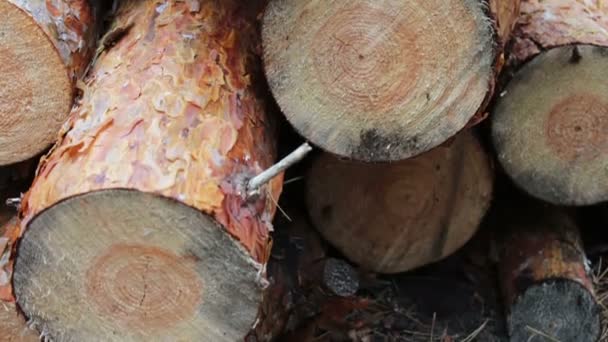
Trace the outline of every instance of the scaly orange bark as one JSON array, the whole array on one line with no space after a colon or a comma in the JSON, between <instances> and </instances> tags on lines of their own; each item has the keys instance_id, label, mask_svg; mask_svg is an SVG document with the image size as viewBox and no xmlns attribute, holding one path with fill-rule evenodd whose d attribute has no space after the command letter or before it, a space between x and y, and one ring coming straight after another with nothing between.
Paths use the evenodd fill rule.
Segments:
<instances>
[{"instance_id":1,"label":"scaly orange bark","mask_svg":"<svg viewBox=\"0 0 608 342\"><path fill-rule=\"evenodd\" d=\"M128 1L117 16L118 26L129 30L123 38L100 58L90 74L80 105L73 110L54 149L42 161L32 187L24 199L22 210L25 226L34 215L64 198L100 189L126 188L155 193L174 198L213 216L235 237L241 242L258 262L266 262L269 251L270 224L281 187L281 177L274 179L260 198L253 201L246 199L243 191L244 181L272 165L275 155L275 148L264 106L255 94L252 79L251 61L257 40L254 24L243 17L237 1L224 1L221 6L213 2L189 2L165 1L140 4L136 1Z\"/></svg>"},{"instance_id":2,"label":"scaly orange bark","mask_svg":"<svg viewBox=\"0 0 608 342\"><path fill-rule=\"evenodd\" d=\"M525 61L545 50L553 47L574 44L587 44L603 46L608 46L608 36L606 32L608 28L608 5L602 5L600 1L541 0L521 0L521 13L516 26L510 58L516 63Z\"/></svg>"}]
</instances>

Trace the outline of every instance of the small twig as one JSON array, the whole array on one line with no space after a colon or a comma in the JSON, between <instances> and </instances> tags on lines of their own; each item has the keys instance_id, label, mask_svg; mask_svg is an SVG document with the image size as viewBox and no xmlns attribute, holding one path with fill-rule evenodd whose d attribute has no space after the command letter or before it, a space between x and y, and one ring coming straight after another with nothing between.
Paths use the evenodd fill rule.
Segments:
<instances>
[{"instance_id":1,"label":"small twig","mask_svg":"<svg viewBox=\"0 0 608 342\"><path fill-rule=\"evenodd\" d=\"M250 179L247 185L247 193L248 197L253 197L257 195L261 186L267 183L286 169L303 159L306 155L312 151L312 147L307 143L305 143L277 163L258 175Z\"/></svg>"},{"instance_id":2,"label":"small twig","mask_svg":"<svg viewBox=\"0 0 608 342\"><path fill-rule=\"evenodd\" d=\"M471 342L481 333L488 323L489 321L487 318L480 327L479 327L475 330L468 336L464 339L463 338L462 342Z\"/></svg>"},{"instance_id":3,"label":"small twig","mask_svg":"<svg viewBox=\"0 0 608 342\"><path fill-rule=\"evenodd\" d=\"M296 182L304 179L306 177L302 176L298 176L284 181L283 185L288 185L288 184Z\"/></svg>"},{"instance_id":4,"label":"small twig","mask_svg":"<svg viewBox=\"0 0 608 342\"><path fill-rule=\"evenodd\" d=\"M113 0L111 12L112 15L115 15L118 9L119 1L120 0Z\"/></svg>"},{"instance_id":5,"label":"small twig","mask_svg":"<svg viewBox=\"0 0 608 342\"><path fill-rule=\"evenodd\" d=\"M551 341L556 342L562 342L556 338L549 335L543 332L528 325L526 325L526 329L533 333L537 335L539 335L548 339Z\"/></svg>"},{"instance_id":6,"label":"small twig","mask_svg":"<svg viewBox=\"0 0 608 342\"><path fill-rule=\"evenodd\" d=\"M283 209L270 193L269 192L269 196L270 198L279 210L283 215L289 222L293 222L293 221L289 215Z\"/></svg>"},{"instance_id":7,"label":"small twig","mask_svg":"<svg viewBox=\"0 0 608 342\"><path fill-rule=\"evenodd\" d=\"M433 342L434 338L434 333L436 318L436 313L433 313L433 317L432 322L430 336L430 342Z\"/></svg>"}]
</instances>

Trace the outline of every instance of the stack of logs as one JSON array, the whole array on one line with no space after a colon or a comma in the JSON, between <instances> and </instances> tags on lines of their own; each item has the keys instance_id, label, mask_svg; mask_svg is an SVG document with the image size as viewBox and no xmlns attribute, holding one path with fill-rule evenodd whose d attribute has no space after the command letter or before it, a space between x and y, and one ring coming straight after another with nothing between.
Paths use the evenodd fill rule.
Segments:
<instances>
[{"instance_id":1,"label":"stack of logs","mask_svg":"<svg viewBox=\"0 0 608 342\"><path fill-rule=\"evenodd\" d=\"M310 327L348 298L352 310L368 304L358 286L364 275L404 273L444 259L463 247L484 223L495 232L508 335L512 341L598 341L602 329L599 298L593 286L579 228L573 214L580 207L608 201L607 160L602 157L608 146L608 8L599 1L555 0L358 0L354 1L268 0L123 0L110 3L83 0L0 0L0 303L0 341L32 341L43 338L55 341L121 340L128 341L226 341L317 340ZM318 148L314 156L302 163L306 186L289 198L307 211L272 229L286 170L308 150L300 149L277 164L278 155L302 138ZM277 144L283 117L298 133ZM313 310L305 315L292 299L297 292ZM493 188L512 186L507 196Z\"/></svg>"}]
</instances>

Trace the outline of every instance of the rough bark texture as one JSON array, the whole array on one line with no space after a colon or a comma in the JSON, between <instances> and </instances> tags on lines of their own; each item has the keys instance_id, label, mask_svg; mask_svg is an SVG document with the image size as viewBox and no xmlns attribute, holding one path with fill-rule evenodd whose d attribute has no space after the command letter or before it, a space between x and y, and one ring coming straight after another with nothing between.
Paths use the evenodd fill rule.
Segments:
<instances>
[{"instance_id":1,"label":"rough bark texture","mask_svg":"<svg viewBox=\"0 0 608 342\"><path fill-rule=\"evenodd\" d=\"M339 303L346 298L356 300L351 298L359 288L358 274L352 266L342 260L328 257L326 245L307 220L304 208L296 207L285 208L290 214L290 220L278 218L273 250L269 264L268 272L270 283L263 306L260 323L250 335L256 337L256 341L272 341L282 334L296 330L308 324L310 320L329 319L333 304ZM340 319L345 319L345 317L330 317ZM304 338L303 335L296 338Z\"/></svg>"},{"instance_id":2,"label":"rough bark texture","mask_svg":"<svg viewBox=\"0 0 608 342\"><path fill-rule=\"evenodd\" d=\"M21 161L34 156L50 145L55 138L58 130L69 113L75 93L76 79L82 75L92 56L96 39L94 17L87 0L1 0L0 5L0 13L4 18L0 24L2 47L0 51L1 71L4 81L0 83L0 155L0 165Z\"/></svg>"},{"instance_id":3,"label":"rough bark texture","mask_svg":"<svg viewBox=\"0 0 608 342\"><path fill-rule=\"evenodd\" d=\"M15 244L19 231L19 222L14 216L4 222L0 222L0 303L14 303L15 300L13 291L12 280L12 274L14 262L14 258L10 256L14 254ZM10 214L7 210L6 212Z\"/></svg>"},{"instance_id":4,"label":"rough bark texture","mask_svg":"<svg viewBox=\"0 0 608 342\"><path fill-rule=\"evenodd\" d=\"M365 161L400 160L420 154L444 142L466 126L477 112L482 112L494 88L495 73L502 62L502 48L512 27L519 1L452 0L448 1L312 1L276 0L270 2L265 14L263 31L265 69L271 90L287 118L298 131L313 143L332 153Z\"/></svg>"},{"instance_id":5,"label":"rough bark texture","mask_svg":"<svg viewBox=\"0 0 608 342\"><path fill-rule=\"evenodd\" d=\"M522 0L520 14L513 36L513 45L510 50L510 63L517 65L550 48L560 46L574 44L587 44L603 46L608 46L608 37L606 33L608 29L608 7L599 0L574 1L566 0Z\"/></svg>"},{"instance_id":6,"label":"rough bark texture","mask_svg":"<svg viewBox=\"0 0 608 342\"><path fill-rule=\"evenodd\" d=\"M20 233L20 226L16 218L17 212L17 208L7 206L6 203L8 198L19 198L20 194L31 184L31 179L36 167L35 160L30 160L7 167L0 167L0 302L8 302L10 306L15 300L11 281L14 259L10 256L14 254L15 243Z\"/></svg>"},{"instance_id":7,"label":"rough bark texture","mask_svg":"<svg viewBox=\"0 0 608 342\"><path fill-rule=\"evenodd\" d=\"M608 144L606 139L608 104L604 97L608 87L607 77L608 63L608 8L599 1L524 0L521 6L521 15L514 31L508 62L510 72L505 74L504 81L509 83L502 90L493 114L492 125L493 141L502 164L515 183L531 195L552 203L562 205L589 205L608 200L608 186L601 179L608 161L605 156Z\"/></svg>"},{"instance_id":8,"label":"rough bark texture","mask_svg":"<svg viewBox=\"0 0 608 342\"><path fill-rule=\"evenodd\" d=\"M304 303L310 291L310 286L303 286L301 277L306 275L312 264L326 257L326 248L318 235L307 222L301 210L286 209L291 213L291 223L284 219L278 218L277 231L274 236L273 250L268 267L268 273L270 284L269 290L265 292L266 297L261 312L260 324L250 334L260 341L269 341L282 333L291 326L299 324L302 318L297 317L298 308Z\"/></svg>"},{"instance_id":9,"label":"rough bark texture","mask_svg":"<svg viewBox=\"0 0 608 342\"><path fill-rule=\"evenodd\" d=\"M490 0L488 5L489 5L491 16L494 22L495 30L498 39L499 49L499 53L498 57L501 58L500 55L504 53L504 46L508 43L518 18L520 11L520 6L521 0L511 0L507 1L503 0Z\"/></svg>"},{"instance_id":10,"label":"rough bark texture","mask_svg":"<svg viewBox=\"0 0 608 342\"><path fill-rule=\"evenodd\" d=\"M33 330L28 328L26 325L25 319L19 314L14 303L0 302L0 342L36 342L40 341L38 334Z\"/></svg>"},{"instance_id":11,"label":"rough bark texture","mask_svg":"<svg viewBox=\"0 0 608 342\"><path fill-rule=\"evenodd\" d=\"M63 127L59 141L40 164L35 181L22 202L23 235L15 268L14 283L18 301L23 310L38 323L42 332L51 337L79 340L121 333L125 339L181 337L187 340L229 340L242 338L254 323L261 297L259 286L270 251L269 231L282 184L282 175L263 186L259 196L247 198L244 187L248 179L271 165L275 158L272 124L255 92L257 32L254 23L258 4L235 1L123 1L113 25L121 33L114 46L100 56L87 78L82 99ZM40 255L71 276L69 283L74 289L54 292L48 299L36 290L63 286L40 262ZM147 273L140 261L151 259L150 267L160 267L171 280L160 277L146 298ZM141 303L122 303L121 280L130 292L143 287ZM78 311L90 313L87 320L72 321ZM77 303L63 310L61 295ZM221 309L233 312L231 319L221 318ZM228 304L231 298L233 308L213 307L213 303ZM116 244L100 251L100 244L112 242L113 235ZM164 301L173 301L147 316L146 310L158 309ZM69 257L65 260L54 252L62 249ZM113 301L119 301L116 315L110 306ZM202 300L194 288L202 283ZM89 230L94 230L96 237L91 241ZM55 239L45 238L57 231ZM137 281L131 273L143 276ZM226 260L215 260L226 253Z\"/></svg>"},{"instance_id":12,"label":"rough bark texture","mask_svg":"<svg viewBox=\"0 0 608 342\"><path fill-rule=\"evenodd\" d=\"M500 269L503 291L508 311L508 329L513 341L544 340L573 341L597 341L600 333L600 311L596 299L578 229L569 216L565 213L553 208L546 208L539 205L529 205L526 209L517 211L513 210L501 220L507 233L504 243Z\"/></svg>"},{"instance_id":13,"label":"rough bark texture","mask_svg":"<svg viewBox=\"0 0 608 342\"><path fill-rule=\"evenodd\" d=\"M136 1L127 1L117 18L116 26L131 29L116 45L100 58L88 78L83 97L62 128L61 137L49 154L43 158L37 171L37 177L25 198L22 209L25 224L40 211L65 198L97 190L113 188L124 188L159 194L176 199L211 215L245 246L257 262L266 262L269 252L268 233L282 181L282 177L278 177L268 184L262 196L254 201L245 200L243 192L244 181L272 165L275 158L275 149L270 122L264 111L263 103L256 97L252 83L256 33L252 21L240 17L233 1L221 6L215 2L192 2L164 1L157 4L138 5Z\"/></svg>"},{"instance_id":14,"label":"rough bark texture","mask_svg":"<svg viewBox=\"0 0 608 342\"><path fill-rule=\"evenodd\" d=\"M489 205L492 191L493 171L485 152L471 132L462 132L449 146L441 146L416 158L389 164L368 164L342 160L328 154L323 155L315 161L308 176L307 205L313 223L323 236L349 258L365 269L385 273L403 272L438 260L450 254L463 245L473 235Z\"/></svg>"},{"instance_id":15,"label":"rough bark texture","mask_svg":"<svg viewBox=\"0 0 608 342\"><path fill-rule=\"evenodd\" d=\"M6 272L6 267L10 261L8 259L10 246L8 244L9 240L8 236L14 229L17 220L5 220L6 214L10 214L8 210L3 210L3 206L0 204L0 341L5 342L32 342L39 341L38 334L33 330L28 328L22 315L18 312L11 293L10 274ZM0 196L0 200L3 200L2 196Z\"/></svg>"}]
</instances>

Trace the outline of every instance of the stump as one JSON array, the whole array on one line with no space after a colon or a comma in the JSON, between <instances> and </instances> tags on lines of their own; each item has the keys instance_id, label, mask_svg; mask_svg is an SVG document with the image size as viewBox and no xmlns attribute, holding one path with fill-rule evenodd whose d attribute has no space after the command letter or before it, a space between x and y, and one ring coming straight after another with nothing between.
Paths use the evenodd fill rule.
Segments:
<instances>
[{"instance_id":1,"label":"stump","mask_svg":"<svg viewBox=\"0 0 608 342\"><path fill-rule=\"evenodd\" d=\"M93 14L87 0L0 0L0 52L0 132L0 165L10 164L28 159L40 153L54 141L62 124L69 114L74 99L76 80L86 68L92 55L96 38Z\"/></svg>"},{"instance_id":2,"label":"stump","mask_svg":"<svg viewBox=\"0 0 608 342\"><path fill-rule=\"evenodd\" d=\"M608 38L604 33L608 28L608 7L576 1L551 0L547 1L529 0L522 2L522 14L515 30L509 65L516 72L498 99L492 118L492 130L493 140L499 159L505 170L518 186L530 194L545 201L560 205L589 205L608 200L608 183L604 176L608 161L606 155L608 151L608 102L605 95L608 90Z\"/></svg>"},{"instance_id":3,"label":"stump","mask_svg":"<svg viewBox=\"0 0 608 342\"><path fill-rule=\"evenodd\" d=\"M488 158L476 139L470 132L463 132L450 146L442 146L415 158L391 164L368 164L342 160L326 153L315 161L307 177L307 205L313 223L323 236L351 260L368 270L385 273L403 272L443 258L462 246L474 233L490 202L492 189L493 175Z\"/></svg>"},{"instance_id":4,"label":"stump","mask_svg":"<svg viewBox=\"0 0 608 342\"><path fill-rule=\"evenodd\" d=\"M501 220L507 235L503 247L502 259L500 264L501 282L508 312L508 330L512 341L533 341L593 342L598 341L601 331L599 306L595 297L592 281L588 273L587 262L581 242L578 228L567 214L554 208L544 208L540 205L528 205L525 209L511 212Z\"/></svg>"},{"instance_id":5,"label":"stump","mask_svg":"<svg viewBox=\"0 0 608 342\"><path fill-rule=\"evenodd\" d=\"M263 37L265 70L270 87L278 103L289 121L308 140L331 153L365 161L379 161L400 160L417 155L439 145L460 131L483 106L493 88L495 72L500 60L502 45L512 26L519 1L482 1L478 0L420 1L323 1L271 0L263 19Z\"/></svg>"},{"instance_id":6,"label":"stump","mask_svg":"<svg viewBox=\"0 0 608 342\"><path fill-rule=\"evenodd\" d=\"M57 340L149 340L234 341L243 339L255 323L262 300L266 264L270 250L269 230L282 185L281 175L263 186L254 197L248 197L245 187L250 178L272 165L275 158L274 127L254 86L259 69L254 52L258 40L254 20L258 13L253 3L227 0L219 2L147 1L123 1L112 26L122 34L99 58L87 78L82 101L72 112L59 141L41 163L32 187L23 200L21 212L25 229L19 245L13 280L18 304L44 336Z\"/></svg>"}]
</instances>

